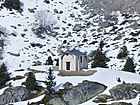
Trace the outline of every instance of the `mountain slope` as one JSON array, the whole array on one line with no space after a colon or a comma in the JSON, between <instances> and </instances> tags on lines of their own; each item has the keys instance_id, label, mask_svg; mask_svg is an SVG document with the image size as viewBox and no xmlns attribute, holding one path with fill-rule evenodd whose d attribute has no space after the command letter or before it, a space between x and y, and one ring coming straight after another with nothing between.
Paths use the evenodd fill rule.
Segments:
<instances>
[{"instance_id":1,"label":"mountain slope","mask_svg":"<svg viewBox=\"0 0 140 105\"><path fill-rule=\"evenodd\" d=\"M140 18L139 14L132 12L133 14L128 13L124 13L122 9L126 8L119 8L120 11L111 11L116 9L112 5L110 6L114 9L106 11L107 15L103 16L100 12L104 12L106 8L101 8L106 1L110 5L110 0L106 0L102 2L98 0L97 5L99 8L93 8L91 1L87 0L79 0L81 1L73 0L51 0L50 3L45 3L44 0L22 0L22 7L23 11L24 12L20 13L15 10L10 11L6 8L0 9L0 33L0 41L4 39L4 45L0 46L0 60L1 58L1 52L3 52L3 58L0 62L5 62L8 66L9 70L12 74L11 77L24 76L24 78L16 81L10 81L13 86L20 86L24 82L26 78L25 74L29 71L25 68L32 68L32 66L38 63L43 65L48 57L51 56L53 60L58 59L60 52L69 49L76 48L83 52L86 51L88 54L92 51L96 50L99 46L100 41L104 42L103 52L105 52L106 56L110 58L110 60L108 63L109 69L94 68L98 71L94 75L86 77L62 77L58 76L56 77L57 85L63 84L68 81L76 85L84 80L89 80L99 82L104 84L109 87L104 93L108 94L110 89L120 83L117 82L116 78L119 78L123 81L130 83L140 83L140 78L138 74L134 74L121 71L127 59L117 59L117 56L122 46L126 45L128 52L129 57L133 58L134 62L136 66L136 73L139 73L140 67L140 52L139 48L140 44ZM34 31L38 30L39 21L36 17L37 13L45 12L45 14L41 14L42 18L44 15L49 28L46 32L36 35ZM45 80L46 73L36 73L37 80ZM137 11L139 11L139 1L135 0L136 2L132 3L133 4ZM82 104L83 105L88 105L93 104L92 100ZM131 102L138 102L138 97L133 100L128 100ZM94 13L92 9L96 9L94 11L103 10L96 13ZM19 69L24 69L24 71L15 71ZM129 6L127 7L132 6L130 2ZM123 2L119 4L122 6ZM45 86L43 83L40 85ZM120 7L116 5L116 8ZM55 72L56 75L59 72ZM89 63L89 69L90 67L90 62ZM131 2L131 0L127 1ZM135 103L132 104L136 105ZM92 6L92 8L89 7Z\"/></svg>"},{"instance_id":2,"label":"mountain slope","mask_svg":"<svg viewBox=\"0 0 140 105\"><path fill-rule=\"evenodd\" d=\"M139 59L137 59L139 55L139 24L140 22L139 15L135 14L136 15L125 14L123 15L118 12L112 12L108 20L104 20L104 16L96 15L95 16L90 13L86 13L86 11L78 4L82 4L81 1L77 3L75 0L65 1L61 0L57 1L51 1L50 4L47 4L42 1L29 1L20 1L24 4L23 7L23 11L21 14L16 12L15 10L9 11L5 8L1 10L1 26L6 27L8 35L6 38L4 50L5 51L4 56L4 61L8 63L9 66L13 67L17 67L19 66L24 67L28 67L38 61L44 63L48 56L52 56L53 59L58 58L58 53L61 49L64 50L68 47L73 48L76 46L82 51L87 51L88 53L93 50L96 50L98 46L100 41L103 40L106 45L102 50L107 51L107 55L112 60L108 63L110 68L116 69L120 69L124 63L125 60L119 60L115 58L119 52L121 46L126 45L129 51L130 57L133 57L135 62L137 66L137 71L139 68ZM36 21L35 14L39 11L50 11L46 14L50 15L45 18L50 18L48 24L53 23L52 30L53 32L57 32L57 35L53 36L49 34L44 34L44 39L38 38L32 30L35 26L35 19ZM79 25L80 31L75 31L74 28L77 24L81 24ZM35 12L31 12L31 10L34 11ZM63 13L58 13L61 11ZM14 65L11 63L14 62Z\"/></svg>"}]
</instances>

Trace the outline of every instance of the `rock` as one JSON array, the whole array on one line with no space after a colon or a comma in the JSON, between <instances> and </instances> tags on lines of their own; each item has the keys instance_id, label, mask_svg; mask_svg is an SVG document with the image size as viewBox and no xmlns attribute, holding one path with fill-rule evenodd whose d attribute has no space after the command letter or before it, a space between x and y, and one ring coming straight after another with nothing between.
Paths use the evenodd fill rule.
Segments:
<instances>
[{"instance_id":1,"label":"rock","mask_svg":"<svg viewBox=\"0 0 140 105\"><path fill-rule=\"evenodd\" d=\"M63 12L61 9L59 13L62 14Z\"/></svg>"},{"instance_id":2,"label":"rock","mask_svg":"<svg viewBox=\"0 0 140 105\"><path fill-rule=\"evenodd\" d=\"M73 26L73 31L80 31L81 29L81 24L75 24L74 28Z\"/></svg>"},{"instance_id":3,"label":"rock","mask_svg":"<svg viewBox=\"0 0 140 105\"><path fill-rule=\"evenodd\" d=\"M128 1L124 0L120 0L122 1L118 0L113 1L111 0L82 0L82 3L79 4L87 10L85 11L91 12L93 14L99 14L107 16L108 15L111 13L113 12L111 11L120 11L120 13L129 13L131 14L136 12L136 13L140 14L140 1L138 0L126 0ZM137 2L135 3L131 4L133 3L131 2ZM123 4L127 4L128 5L123 5Z\"/></svg>"},{"instance_id":4,"label":"rock","mask_svg":"<svg viewBox=\"0 0 140 105\"><path fill-rule=\"evenodd\" d=\"M4 40L0 39L0 49L3 49L4 47Z\"/></svg>"},{"instance_id":5,"label":"rock","mask_svg":"<svg viewBox=\"0 0 140 105\"><path fill-rule=\"evenodd\" d=\"M93 102L98 103L103 102L107 102L108 100L112 100L112 97L110 95L102 94L98 96L93 100Z\"/></svg>"},{"instance_id":6,"label":"rock","mask_svg":"<svg viewBox=\"0 0 140 105\"><path fill-rule=\"evenodd\" d=\"M109 105L133 105L131 103L121 102L116 102L111 104L106 104Z\"/></svg>"},{"instance_id":7,"label":"rock","mask_svg":"<svg viewBox=\"0 0 140 105\"><path fill-rule=\"evenodd\" d=\"M71 89L73 87L72 83L68 82L67 82L63 85L64 89Z\"/></svg>"},{"instance_id":8,"label":"rock","mask_svg":"<svg viewBox=\"0 0 140 105\"><path fill-rule=\"evenodd\" d=\"M28 7L28 11L31 13L35 13L34 7L33 9L29 8Z\"/></svg>"},{"instance_id":9,"label":"rock","mask_svg":"<svg viewBox=\"0 0 140 105\"><path fill-rule=\"evenodd\" d=\"M89 40L87 39L83 39L82 43L87 42Z\"/></svg>"},{"instance_id":10,"label":"rock","mask_svg":"<svg viewBox=\"0 0 140 105\"><path fill-rule=\"evenodd\" d=\"M110 93L114 100L121 100L126 99L124 100L128 99L132 99L136 97L140 92L140 84L134 83L133 84L127 83L123 83L125 84L121 84L116 86L109 90Z\"/></svg>"},{"instance_id":11,"label":"rock","mask_svg":"<svg viewBox=\"0 0 140 105\"><path fill-rule=\"evenodd\" d=\"M58 13L58 10L56 9L53 10L55 11L53 12Z\"/></svg>"},{"instance_id":12,"label":"rock","mask_svg":"<svg viewBox=\"0 0 140 105\"><path fill-rule=\"evenodd\" d=\"M14 87L8 88L4 91L2 95L0 95L0 104L6 104L16 102L25 100L29 95L29 91L24 87L20 86L16 86L18 87Z\"/></svg>"},{"instance_id":13,"label":"rock","mask_svg":"<svg viewBox=\"0 0 140 105\"><path fill-rule=\"evenodd\" d=\"M102 84L96 82L84 81L83 82L79 84L76 86L72 87L72 89L65 90L67 91L62 94L61 95L61 96L54 98L49 101L49 104L56 105L57 105L59 104L57 103L62 103L60 104L59 105L77 105L87 101L97 95L102 92L106 89L106 86ZM70 85L70 83L66 83L69 85Z\"/></svg>"},{"instance_id":14,"label":"rock","mask_svg":"<svg viewBox=\"0 0 140 105\"><path fill-rule=\"evenodd\" d=\"M49 101L49 104L54 105L67 105L62 99L58 97L59 98L54 98Z\"/></svg>"},{"instance_id":15,"label":"rock","mask_svg":"<svg viewBox=\"0 0 140 105\"><path fill-rule=\"evenodd\" d=\"M44 0L45 3L50 4L50 1L48 0Z\"/></svg>"},{"instance_id":16,"label":"rock","mask_svg":"<svg viewBox=\"0 0 140 105\"><path fill-rule=\"evenodd\" d=\"M20 53L19 53L7 52L9 54L13 56L18 57L20 56Z\"/></svg>"},{"instance_id":17,"label":"rock","mask_svg":"<svg viewBox=\"0 0 140 105\"><path fill-rule=\"evenodd\" d=\"M67 36L70 37L72 36L70 31L69 33L68 31Z\"/></svg>"},{"instance_id":18,"label":"rock","mask_svg":"<svg viewBox=\"0 0 140 105\"><path fill-rule=\"evenodd\" d=\"M113 39L113 41L120 40L122 39L122 35L119 34L118 36Z\"/></svg>"},{"instance_id":19,"label":"rock","mask_svg":"<svg viewBox=\"0 0 140 105\"><path fill-rule=\"evenodd\" d=\"M32 66L37 66L42 65L42 61L41 63L39 60L37 61L32 62L35 64Z\"/></svg>"}]
</instances>

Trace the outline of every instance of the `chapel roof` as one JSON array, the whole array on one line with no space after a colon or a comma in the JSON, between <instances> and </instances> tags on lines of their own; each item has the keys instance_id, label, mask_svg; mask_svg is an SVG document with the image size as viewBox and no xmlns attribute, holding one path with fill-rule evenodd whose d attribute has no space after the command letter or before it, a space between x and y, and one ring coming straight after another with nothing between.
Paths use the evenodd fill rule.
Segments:
<instances>
[{"instance_id":1,"label":"chapel roof","mask_svg":"<svg viewBox=\"0 0 140 105\"><path fill-rule=\"evenodd\" d=\"M68 50L64 53L67 53L78 56L81 55L86 55L86 53L84 53L78 50L74 49L72 50Z\"/></svg>"}]
</instances>

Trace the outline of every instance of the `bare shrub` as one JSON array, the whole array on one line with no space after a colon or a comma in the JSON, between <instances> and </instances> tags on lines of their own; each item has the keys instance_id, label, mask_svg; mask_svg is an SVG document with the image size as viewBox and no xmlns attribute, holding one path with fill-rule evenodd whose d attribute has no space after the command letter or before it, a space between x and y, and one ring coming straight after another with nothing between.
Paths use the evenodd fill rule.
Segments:
<instances>
[{"instance_id":1,"label":"bare shrub","mask_svg":"<svg viewBox=\"0 0 140 105\"><path fill-rule=\"evenodd\" d=\"M53 27L56 23L55 19L54 19L53 15L46 10L40 10L36 12L35 16L36 20L33 29L32 27L32 31L37 35L37 37L44 39L45 38L45 34L50 35L51 37L52 33L56 33L54 32L53 31Z\"/></svg>"},{"instance_id":2,"label":"bare shrub","mask_svg":"<svg viewBox=\"0 0 140 105\"><path fill-rule=\"evenodd\" d=\"M43 27L52 26L55 24L56 24L56 22L53 17L51 13L50 13L46 10L40 10L36 12L35 17L39 26L39 27Z\"/></svg>"}]
</instances>

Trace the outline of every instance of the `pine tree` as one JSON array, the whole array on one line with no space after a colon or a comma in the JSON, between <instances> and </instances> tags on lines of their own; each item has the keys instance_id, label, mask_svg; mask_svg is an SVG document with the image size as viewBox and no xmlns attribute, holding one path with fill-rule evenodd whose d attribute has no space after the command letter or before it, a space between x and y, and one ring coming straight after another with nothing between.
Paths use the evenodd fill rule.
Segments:
<instances>
[{"instance_id":1,"label":"pine tree","mask_svg":"<svg viewBox=\"0 0 140 105\"><path fill-rule=\"evenodd\" d=\"M56 66L59 66L59 59L55 59L56 62Z\"/></svg>"},{"instance_id":2,"label":"pine tree","mask_svg":"<svg viewBox=\"0 0 140 105\"><path fill-rule=\"evenodd\" d=\"M102 52L104 45L104 44L103 40L101 40L99 44L99 47Z\"/></svg>"},{"instance_id":3,"label":"pine tree","mask_svg":"<svg viewBox=\"0 0 140 105\"><path fill-rule=\"evenodd\" d=\"M31 72L29 72L26 80L25 83L26 88L30 90L34 90L36 86L36 80L35 75Z\"/></svg>"},{"instance_id":4,"label":"pine tree","mask_svg":"<svg viewBox=\"0 0 140 105\"><path fill-rule=\"evenodd\" d=\"M6 8L18 10L20 9L20 1L18 0L5 0L4 4L3 4Z\"/></svg>"},{"instance_id":5,"label":"pine tree","mask_svg":"<svg viewBox=\"0 0 140 105\"><path fill-rule=\"evenodd\" d=\"M49 59L47 59L45 64L48 65L53 65L53 61L50 55L48 58Z\"/></svg>"},{"instance_id":6,"label":"pine tree","mask_svg":"<svg viewBox=\"0 0 140 105\"><path fill-rule=\"evenodd\" d=\"M121 59L127 57L128 53L127 48L128 47L125 46L121 47L120 51L117 56L118 59Z\"/></svg>"},{"instance_id":7,"label":"pine tree","mask_svg":"<svg viewBox=\"0 0 140 105\"><path fill-rule=\"evenodd\" d=\"M134 71L135 67L134 63L132 59L133 58L128 57L125 64L123 69L121 70L131 72L135 73L135 69Z\"/></svg>"},{"instance_id":8,"label":"pine tree","mask_svg":"<svg viewBox=\"0 0 140 105\"><path fill-rule=\"evenodd\" d=\"M49 68L48 72L49 70L47 78L45 79L47 79L46 83L47 87L47 95L53 95L55 92L54 88L56 84L55 80L54 82L55 76L53 75L53 71L51 68Z\"/></svg>"},{"instance_id":9,"label":"pine tree","mask_svg":"<svg viewBox=\"0 0 140 105\"><path fill-rule=\"evenodd\" d=\"M0 67L0 88L4 87L6 84L6 82L10 80L10 73L8 73L8 70L5 64L3 63Z\"/></svg>"},{"instance_id":10,"label":"pine tree","mask_svg":"<svg viewBox=\"0 0 140 105\"><path fill-rule=\"evenodd\" d=\"M100 67L107 68L107 66L106 62L110 60L105 56L105 54L99 49L98 48L94 57L94 61L91 65L91 67Z\"/></svg>"}]
</instances>

